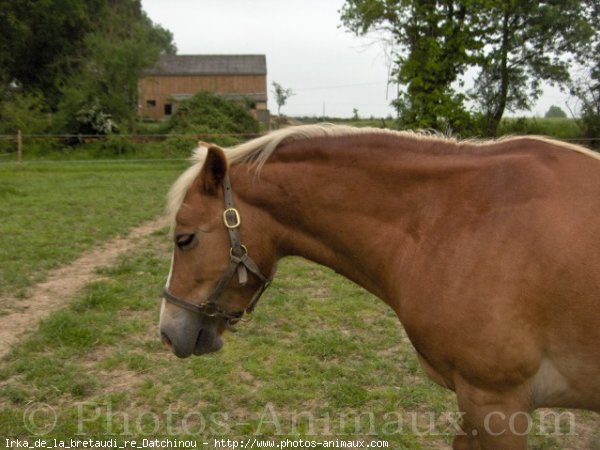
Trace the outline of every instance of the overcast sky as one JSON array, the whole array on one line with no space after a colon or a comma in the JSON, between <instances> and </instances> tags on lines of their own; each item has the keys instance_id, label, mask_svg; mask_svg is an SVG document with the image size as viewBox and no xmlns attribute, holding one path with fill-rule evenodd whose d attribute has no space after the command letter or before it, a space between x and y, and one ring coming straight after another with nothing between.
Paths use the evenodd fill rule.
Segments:
<instances>
[{"instance_id":1,"label":"overcast sky","mask_svg":"<svg viewBox=\"0 0 600 450\"><path fill-rule=\"evenodd\" d=\"M344 0L142 0L143 7L151 19L172 32L179 54L265 54L267 59L269 108L276 114L277 108L273 98L271 83L275 81L296 93L282 109L282 113L294 116L322 116L350 117L355 107L361 117L394 115L394 110L388 105L395 96L396 87L387 85L389 67L383 47L364 38L357 38L340 27L339 11ZM564 109L565 96L556 89L546 88L544 96L529 115L542 115L554 103Z\"/></svg>"}]
</instances>

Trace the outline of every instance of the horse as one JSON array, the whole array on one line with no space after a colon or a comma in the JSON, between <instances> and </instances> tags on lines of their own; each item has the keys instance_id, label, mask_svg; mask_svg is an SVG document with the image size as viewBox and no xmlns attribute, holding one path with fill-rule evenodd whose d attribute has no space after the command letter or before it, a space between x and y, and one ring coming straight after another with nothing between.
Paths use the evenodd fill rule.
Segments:
<instances>
[{"instance_id":1,"label":"horse","mask_svg":"<svg viewBox=\"0 0 600 450\"><path fill-rule=\"evenodd\" d=\"M581 408L600 413L600 157L589 149L540 137L510 137L486 141L465 141L424 133L356 128L337 125L317 124L282 129L229 149L202 143L194 153L192 165L174 182L168 201L173 227L174 253L162 301L159 326L162 342L180 358L219 350L223 346L222 334L250 313L275 274L278 259L290 255L298 255L331 268L379 297L396 312L427 375L435 382L455 392L462 417L461 429L453 441L453 449L526 449L528 414L539 407Z\"/></svg>"}]
</instances>

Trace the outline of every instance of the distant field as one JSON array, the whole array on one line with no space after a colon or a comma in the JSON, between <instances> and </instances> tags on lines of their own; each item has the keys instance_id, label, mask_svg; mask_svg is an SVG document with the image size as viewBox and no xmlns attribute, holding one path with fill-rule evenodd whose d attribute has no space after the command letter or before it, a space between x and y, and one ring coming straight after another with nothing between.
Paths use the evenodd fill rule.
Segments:
<instances>
[{"instance_id":1,"label":"distant field","mask_svg":"<svg viewBox=\"0 0 600 450\"><path fill-rule=\"evenodd\" d=\"M23 294L28 286L44 278L48 270L71 261L85 250L113 236L125 234L132 227L157 216L164 210L165 197L170 185L187 164L182 162L136 163L78 163L27 164L22 170L14 165L0 165L0 271L0 296L8 294Z\"/></svg>"},{"instance_id":2,"label":"distant field","mask_svg":"<svg viewBox=\"0 0 600 450\"><path fill-rule=\"evenodd\" d=\"M219 353L180 360L163 348L158 337L159 291L169 269L170 246L165 230L152 236L138 251L123 258L117 266L101 271L102 280L89 285L66 309L56 312L14 350L0 370L0 428L3 438L41 437L48 439L148 439L197 440L196 448L214 449L214 439L329 440L387 441L390 449L425 449L448 448L458 416L453 394L427 380L394 313L385 304L331 271L296 258L282 262L277 278L258 306L253 322L238 325L238 333L226 333L224 349ZM539 437L539 422L532 425L531 449L600 449L600 433L597 414L577 413L575 429L554 429Z\"/></svg>"},{"instance_id":3,"label":"distant field","mask_svg":"<svg viewBox=\"0 0 600 450\"><path fill-rule=\"evenodd\" d=\"M387 128L395 128L395 121L391 118L368 118L358 119L344 118L345 119L329 117L317 118L301 117L303 118L293 118L292 121L296 121L303 124L320 123L325 122L360 127Z\"/></svg>"},{"instance_id":4,"label":"distant field","mask_svg":"<svg viewBox=\"0 0 600 450\"><path fill-rule=\"evenodd\" d=\"M512 134L535 134L554 137L558 139L573 140L581 138L582 132L575 119L569 118L504 118L499 128L499 135Z\"/></svg>"},{"instance_id":5,"label":"distant field","mask_svg":"<svg viewBox=\"0 0 600 450\"><path fill-rule=\"evenodd\" d=\"M499 136L510 134L511 135L524 135L529 134L542 135L565 140L575 140L581 138L582 132L575 119L569 118L506 118L501 121L498 133ZM303 123L317 123L321 121L343 124L360 127L393 128L396 126L394 119L388 118L341 119L331 118L320 119L316 118L301 118L297 120Z\"/></svg>"}]
</instances>

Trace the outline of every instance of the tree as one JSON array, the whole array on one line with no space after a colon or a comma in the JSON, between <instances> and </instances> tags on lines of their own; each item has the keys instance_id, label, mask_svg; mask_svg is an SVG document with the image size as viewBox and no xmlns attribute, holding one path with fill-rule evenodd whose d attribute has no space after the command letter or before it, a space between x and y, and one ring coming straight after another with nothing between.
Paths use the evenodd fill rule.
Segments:
<instances>
[{"instance_id":1,"label":"tree","mask_svg":"<svg viewBox=\"0 0 600 450\"><path fill-rule=\"evenodd\" d=\"M29 134L34 134L47 132L51 124L50 116L44 110L44 98L39 94L27 93L9 92L3 102L0 103L0 134L16 134L18 129L24 133Z\"/></svg>"},{"instance_id":2,"label":"tree","mask_svg":"<svg viewBox=\"0 0 600 450\"><path fill-rule=\"evenodd\" d=\"M104 113L111 114L116 120L128 120L136 110L136 84L142 69L156 60L160 52L174 52L171 33L152 23L144 13L139 0L47 0L43 1L25 0L3 0L0 4L0 102L8 101L10 89L29 95L41 95L46 112L55 112L61 107L64 126L76 126L75 116L77 111L98 105Z\"/></svg>"},{"instance_id":3,"label":"tree","mask_svg":"<svg viewBox=\"0 0 600 450\"><path fill-rule=\"evenodd\" d=\"M579 100L580 105L580 117L578 121L583 130L585 138L592 139L591 143L593 148L600 149L600 23L596 20L596 33L594 37L593 51L590 53L591 57L587 58L585 62L583 74L572 83L570 88L573 95ZM598 5L595 12L597 17L600 12L600 5Z\"/></svg>"},{"instance_id":4,"label":"tree","mask_svg":"<svg viewBox=\"0 0 600 450\"><path fill-rule=\"evenodd\" d=\"M285 89L277 82L273 81L272 85L273 87L273 93L275 94L276 102L278 106L278 115L280 115L280 111L281 107L285 105L289 97L295 95L292 89Z\"/></svg>"},{"instance_id":5,"label":"tree","mask_svg":"<svg viewBox=\"0 0 600 450\"><path fill-rule=\"evenodd\" d=\"M552 105L548 110L545 115L544 117L547 118L566 118L567 116L565 112L559 107L558 106Z\"/></svg>"},{"instance_id":6,"label":"tree","mask_svg":"<svg viewBox=\"0 0 600 450\"><path fill-rule=\"evenodd\" d=\"M495 135L505 110L528 109L541 94L541 81L564 84L569 80L569 66L575 57L589 51L589 43L597 17L594 13L600 0L346 0L341 10L342 23L350 30L359 35L374 31L393 43L395 67L394 74L399 84L404 87L394 102L403 125L440 129L446 125L460 130L469 125L469 115L465 109L466 94L460 90L462 78L468 68L479 68L480 72L470 96L483 118L484 134Z\"/></svg>"},{"instance_id":7,"label":"tree","mask_svg":"<svg viewBox=\"0 0 600 450\"><path fill-rule=\"evenodd\" d=\"M600 80L596 79L591 83L582 83L579 93L579 97L582 102L582 108L580 121L586 138L594 140L591 143L594 148L600 149Z\"/></svg>"},{"instance_id":8,"label":"tree","mask_svg":"<svg viewBox=\"0 0 600 450\"><path fill-rule=\"evenodd\" d=\"M569 68L575 57L589 51L589 42L594 34L593 25L595 21L592 12L594 4L598 5L598 0L537 0L487 0L479 13L483 23L487 25L482 28L478 37L482 44L478 62L481 69L472 94L484 117L484 133L495 137L500 122L506 110L514 111L530 109L533 103L541 94L541 81L565 85L570 79Z\"/></svg>"},{"instance_id":9,"label":"tree","mask_svg":"<svg viewBox=\"0 0 600 450\"><path fill-rule=\"evenodd\" d=\"M25 92L43 92L46 99L54 104L59 95L60 86L70 74L74 73L80 66L84 46L83 41L85 34L90 30L93 18L100 13L102 6L100 1L83 2L79 0L54 0L41 2L16 0L3 0L0 4L0 53L5 71L3 79L5 89L9 83L18 86Z\"/></svg>"},{"instance_id":10,"label":"tree","mask_svg":"<svg viewBox=\"0 0 600 450\"><path fill-rule=\"evenodd\" d=\"M114 3L110 9L104 12L105 19L94 32L87 34L84 40L85 49L87 56L79 72L69 79L69 83L63 87L62 110L72 122L73 113L83 109L96 108L109 115L117 122L124 123L131 127L137 111L137 88L140 75L145 68L154 63L160 53L171 53L175 51L171 33L152 23L134 1L122 0Z\"/></svg>"},{"instance_id":11,"label":"tree","mask_svg":"<svg viewBox=\"0 0 600 450\"><path fill-rule=\"evenodd\" d=\"M402 126L441 129L449 126L454 128L463 126L468 117L463 105L464 96L453 85L473 61L474 56L480 45L473 30L478 27L479 17L473 1L435 0L346 0L341 10L341 19L346 28L358 35L375 32L392 42L395 65L393 75L398 83L405 87L393 103L397 110Z\"/></svg>"}]
</instances>

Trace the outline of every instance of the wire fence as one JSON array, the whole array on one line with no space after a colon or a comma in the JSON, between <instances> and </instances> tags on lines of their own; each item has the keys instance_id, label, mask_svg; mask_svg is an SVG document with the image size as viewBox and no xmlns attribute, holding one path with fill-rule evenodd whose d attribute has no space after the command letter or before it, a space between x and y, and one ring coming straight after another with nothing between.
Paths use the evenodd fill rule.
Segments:
<instances>
[{"instance_id":1,"label":"wire fence","mask_svg":"<svg viewBox=\"0 0 600 450\"><path fill-rule=\"evenodd\" d=\"M212 133L180 134L129 134L107 135L75 134L24 134L18 133L13 135L0 135L0 143L5 149L0 148L0 164L24 164L39 163L43 164L64 163L144 163L178 161L186 161L186 157L177 158L172 155L143 157L144 147L136 147L135 158L131 155L112 158L101 157L81 159L74 158L52 157L45 159L36 154L27 159L26 144L37 142L63 143L67 146L120 139L130 143L139 144L164 141L171 138L187 139L194 141L208 141L221 138L235 138L242 141L252 139L264 135L259 133ZM560 141L578 144L587 147L598 147L595 143L600 142L600 138L553 138Z\"/></svg>"},{"instance_id":2,"label":"wire fence","mask_svg":"<svg viewBox=\"0 0 600 450\"><path fill-rule=\"evenodd\" d=\"M86 134L22 134L20 138L18 134L12 135L0 135L0 141L5 141L18 143L19 139L24 140L33 141L37 140L46 141L83 142L103 141L118 138L138 143L166 140L168 138L186 138L199 140L232 137L243 139L251 139L263 135L259 133L208 133L186 134L172 134L118 134L108 135Z\"/></svg>"},{"instance_id":3,"label":"wire fence","mask_svg":"<svg viewBox=\"0 0 600 450\"><path fill-rule=\"evenodd\" d=\"M198 140L231 137L243 139L252 139L265 135L261 133L208 133L186 134L121 134L105 135L83 134L22 134L21 140L63 141L103 141L116 138L120 138L134 142L162 141L168 138L181 138L194 139ZM593 142L600 141L600 138L560 138L549 136L554 139L566 142ZM17 134L11 135L0 135L0 141L18 142L19 138Z\"/></svg>"},{"instance_id":4,"label":"wire fence","mask_svg":"<svg viewBox=\"0 0 600 450\"><path fill-rule=\"evenodd\" d=\"M178 134L174 133L166 134L126 134L104 135L80 134L24 134L20 133L12 135L0 135L0 160L0 164L19 164L40 163L44 164L63 163L149 162L183 161L187 158L175 158L171 155L165 156L140 157L140 152L144 153L144 147L139 146L135 148L136 159L129 155L112 159L100 158L96 157L83 159L59 157L52 157L52 152L46 152L47 159L34 152L28 154L26 146L38 143L64 144L66 148L75 149L78 144L87 144L97 142L108 142L116 139L134 144L139 144L164 141L168 139L186 139L192 141L210 141L215 139L232 138L243 141L262 136L260 133L210 133Z\"/></svg>"}]
</instances>

